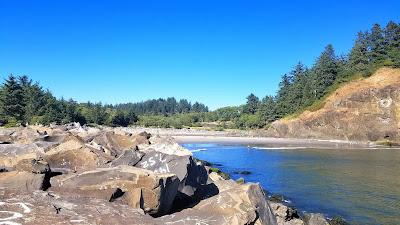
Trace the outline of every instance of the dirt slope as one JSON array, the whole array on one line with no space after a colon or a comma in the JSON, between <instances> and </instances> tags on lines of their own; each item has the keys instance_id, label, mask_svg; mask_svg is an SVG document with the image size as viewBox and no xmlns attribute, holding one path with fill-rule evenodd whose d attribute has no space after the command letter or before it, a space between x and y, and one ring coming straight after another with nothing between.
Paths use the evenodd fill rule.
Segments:
<instances>
[{"instance_id":1,"label":"dirt slope","mask_svg":"<svg viewBox=\"0 0 400 225\"><path fill-rule=\"evenodd\" d=\"M284 119L274 122L267 132L272 136L286 137L309 138L342 139L347 140L365 140L374 141L383 140L400 141L400 69L382 68L377 71L374 75L368 78L351 82L340 88L328 97L324 106L320 109L314 112L306 111L294 119Z\"/></svg>"}]
</instances>

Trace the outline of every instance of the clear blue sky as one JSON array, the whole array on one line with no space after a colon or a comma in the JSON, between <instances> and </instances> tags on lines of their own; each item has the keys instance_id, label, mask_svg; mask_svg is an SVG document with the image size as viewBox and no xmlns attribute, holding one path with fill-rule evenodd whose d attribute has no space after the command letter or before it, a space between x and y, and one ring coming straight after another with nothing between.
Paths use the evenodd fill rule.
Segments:
<instances>
[{"instance_id":1,"label":"clear blue sky","mask_svg":"<svg viewBox=\"0 0 400 225\"><path fill-rule=\"evenodd\" d=\"M276 92L281 75L289 70L299 61L311 66L326 44L332 43L338 53L346 53L352 45L357 31L368 29L375 22L383 25L391 19L399 23L400 11L400 1L257 1L214 0L186 1L163 0L121 1L58 0L36 1L0 0L0 73L1 79L11 73L18 75L26 74L53 92L57 97L72 98L79 101L99 101L106 103L134 102L153 98L173 96L202 102L214 109L222 106L243 104L248 94L252 92L261 97Z\"/></svg>"}]
</instances>

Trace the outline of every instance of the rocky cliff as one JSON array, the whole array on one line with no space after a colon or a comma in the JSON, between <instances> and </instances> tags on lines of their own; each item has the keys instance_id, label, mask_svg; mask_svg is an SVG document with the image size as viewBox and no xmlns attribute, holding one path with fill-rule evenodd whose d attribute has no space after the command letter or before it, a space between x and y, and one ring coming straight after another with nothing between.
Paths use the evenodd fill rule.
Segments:
<instances>
[{"instance_id":1,"label":"rocky cliff","mask_svg":"<svg viewBox=\"0 0 400 225\"><path fill-rule=\"evenodd\" d=\"M27 224L105 224L109 225L128 224L141 224L224 225L264 224L268 225L283 224L305 224L292 210L280 203L272 203L266 197L260 185L252 183L240 183L230 180L226 180L193 158L192 153L181 147L172 138L152 136L145 132L130 132L116 128L97 128L83 127L77 124L62 126L0 129L0 224L14 225ZM326 224L324 217L319 215L319 223L308 220L307 224Z\"/></svg>"},{"instance_id":2,"label":"rocky cliff","mask_svg":"<svg viewBox=\"0 0 400 225\"><path fill-rule=\"evenodd\" d=\"M386 140L398 142L400 139L400 69L381 68L370 77L353 81L339 88L325 100L323 107L316 111L306 111L297 117L292 119L284 119L274 122L268 130L268 134L272 136L283 137L308 138L334 139L368 141L381 141Z\"/></svg>"}]
</instances>

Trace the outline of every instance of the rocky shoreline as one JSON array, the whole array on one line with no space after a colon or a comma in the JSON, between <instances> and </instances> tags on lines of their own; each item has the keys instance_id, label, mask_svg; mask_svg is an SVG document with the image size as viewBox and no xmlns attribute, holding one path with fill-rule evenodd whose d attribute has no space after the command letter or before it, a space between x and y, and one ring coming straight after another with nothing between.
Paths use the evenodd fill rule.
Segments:
<instances>
[{"instance_id":1,"label":"rocky shoreline","mask_svg":"<svg viewBox=\"0 0 400 225\"><path fill-rule=\"evenodd\" d=\"M78 124L62 125L64 126L12 128L0 130L0 224L14 225L22 224L186 224L230 225L235 224L307 224L312 225L329 224L322 214L309 214L303 217L298 215L296 211L282 203L269 200L259 184L238 182L223 177L202 162L194 159L191 152L177 144L173 138L160 136L140 131L131 131L118 128L97 128L82 126Z\"/></svg>"}]
</instances>

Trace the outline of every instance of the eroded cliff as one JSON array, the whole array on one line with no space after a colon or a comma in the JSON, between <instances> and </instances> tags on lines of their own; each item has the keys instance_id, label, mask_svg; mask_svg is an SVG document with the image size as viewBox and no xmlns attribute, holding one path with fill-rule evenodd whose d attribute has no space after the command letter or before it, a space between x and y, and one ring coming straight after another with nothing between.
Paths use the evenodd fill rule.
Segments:
<instances>
[{"instance_id":1,"label":"eroded cliff","mask_svg":"<svg viewBox=\"0 0 400 225\"><path fill-rule=\"evenodd\" d=\"M339 88L325 100L324 106L318 110L313 112L305 111L296 118L284 119L274 122L268 130L268 134L272 136L283 137L308 138L335 139L367 141L380 141L384 140L395 141L400 141L400 135L399 131L400 123L400 69L382 68L368 78L353 81Z\"/></svg>"}]
</instances>

